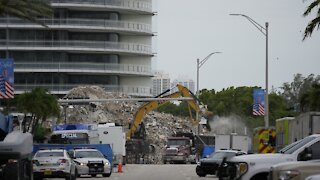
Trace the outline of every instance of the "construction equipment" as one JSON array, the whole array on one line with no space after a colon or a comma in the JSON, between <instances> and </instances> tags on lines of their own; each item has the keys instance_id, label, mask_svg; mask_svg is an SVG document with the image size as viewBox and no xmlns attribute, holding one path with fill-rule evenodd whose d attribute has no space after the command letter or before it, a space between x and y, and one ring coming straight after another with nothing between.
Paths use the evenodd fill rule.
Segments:
<instances>
[{"instance_id":1,"label":"construction equipment","mask_svg":"<svg viewBox=\"0 0 320 180\"><path fill-rule=\"evenodd\" d=\"M137 129L140 128L140 125L145 114L146 114L163 105L170 101L168 100L163 100L163 98L169 98L188 97L193 99L187 100L186 100L188 104L189 114L190 117L193 125L197 125L199 122L198 118L197 120L193 119L192 111L191 109L205 116L207 116L212 113L206 110L204 105L201 104L201 103L190 90L183 86L179 84L177 84L178 91L168 95L165 95L173 89L168 89L159 95L155 97L160 99L158 100L154 100L146 103L141 106L135 114L133 122L130 126L130 128L128 132L127 133L127 139L131 139L135 134Z\"/></svg>"},{"instance_id":2,"label":"construction equipment","mask_svg":"<svg viewBox=\"0 0 320 180\"><path fill-rule=\"evenodd\" d=\"M127 139L126 143L127 159L128 163L140 163L143 162L144 164L150 152L154 151L153 146L148 143L145 139L146 137L146 133L144 125L142 121L145 114L146 114L169 102L171 98L176 98L183 97L188 98L186 101L188 105L189 113L190 118L193 125L197 125L199 122L199 120L193 118L193 110L201 115L207 117L213 114L211 112L207 111L204 105L203 106L200 102L190 90L183 86L179 84L177 84L178 91L173 93L169 94L172 89L169 89L160 94L161 95L156 96L157 100L150 101L143 104L134 115L134 119L126 135Z\"/></svg>"}]
</instances>

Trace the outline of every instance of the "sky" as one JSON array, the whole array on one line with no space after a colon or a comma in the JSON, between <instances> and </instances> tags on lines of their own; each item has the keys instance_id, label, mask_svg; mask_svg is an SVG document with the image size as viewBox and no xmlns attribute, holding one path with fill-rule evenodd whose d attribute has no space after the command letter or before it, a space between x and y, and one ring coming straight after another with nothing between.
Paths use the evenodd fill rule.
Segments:
<instances>
[{"instance_id":1,"label":"sky","mask_svg":"<svg viewBox=\"0 0 320 180\"><path fill-rule=\"evenodd\" d=\"M302 41L304 29L314 14L309 17L303 17L302 14L312 0L294 0L154 0L153 9L158 13L153 19L153 31L157 33L153 40L154 51L158 54L153 58L153 70L162 71L169 74L171 79L182 78L197 80L197 58L202 62L211 52L223 52L211 56L199 70L199 89L213 89L220 91L224 88L246 86L257 86L265 88L266 82L266 37L252 24L246 18L239 16L233 16L229 14L245 14L261 25L265 27L265 22L269 22L268 85L269 89L274 88L278 89L286 82L292 82L295 74L299 73L306 77L311 74L320 75L320 55L319 51L320 39L320 31L314 31L312 37Z\"/></svg>"}]
</instances>

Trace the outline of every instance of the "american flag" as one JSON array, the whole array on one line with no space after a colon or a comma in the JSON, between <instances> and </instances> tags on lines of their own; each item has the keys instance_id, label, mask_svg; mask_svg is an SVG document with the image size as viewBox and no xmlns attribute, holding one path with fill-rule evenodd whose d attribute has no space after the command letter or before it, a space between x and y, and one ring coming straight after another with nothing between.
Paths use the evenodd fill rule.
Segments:
<instances>
[{"instance_id":1,"label":"american flag","mask_svg":"<svg viewBox=\"0 0 320 180\"><path fill-rule=\"evenodd\" d=\"M3 76L0 76L0 99L14 98L14 89L12 85L7 81L5 79Z\"/></svg>"},{"instance_id":2,"label":"american flag","mask_svg":"<svg viewBox=\"0 0 320 180\"><path fill-rule=\"evenodd\" d=\"M261 103L255 103L253 106L253 115L260 116L264 115L265 114L264 105Z\"/></svg>"}]
</instances>

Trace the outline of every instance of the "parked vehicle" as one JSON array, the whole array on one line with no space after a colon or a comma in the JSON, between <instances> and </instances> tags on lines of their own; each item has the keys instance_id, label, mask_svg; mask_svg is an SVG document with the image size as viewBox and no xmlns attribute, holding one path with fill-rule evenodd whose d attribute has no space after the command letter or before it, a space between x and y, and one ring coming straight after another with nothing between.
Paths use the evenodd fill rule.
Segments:
<instances>
[{"instance_id":1,"label":"parked vehicle","mask_svg":"<svg viewBox=\"0 0 320 180\"><path fill-rule=\"evenodd\" d=\"M266 128L264 127L258 127L254 129L254 132L252 144L252 149L254 153L275 153L276 151L276 129L273 127Z\"/></svg>"},{"instance_id":2,"label":"parked vehicle","mask_svg":"<svg viewBox=\"0 0 320 180\"><path fill-rule=\"evenodd\" d=\"M188 137L168 137L167 140L167 144L165 149L165 153L163 156L163 163L166 164L167 162L170 163L184 163L184 164L193 162L194 160L195 162L195 157L191 159L190 160L190 156L192 153L192 142L190 138Z\"/></svg>"},{"instance_id":3,"label":"parked vehicle","mask_svg":"<svg viewBox=\"0 0 320 180\"><path fill-rule=\"evenodd\" d=\"M231 134L219 134L215 135L215 148L216 150L223 149L238 149L242 151L247 152L251 150L251 138L248 136L244 135L240 135L233 133Z\"/></svg>"},{"instance_id":4,"label":"parked vehicle","mask_svg":"<svg viewBox=\"0 0 320 180\"><path fill-rule=\"evenodd\" d=\"M230 150L218 150L207 157L202 159L197 163L196 170L197 175L201 177L205 177L207 174L216 175L218 169L223 159L226 158L227 160L235 156L243 155L247 153L243 151L228 149Z\"/></svg>"},{"instance_id":5,"label":"parked vehicle","mask_svg":"<svg viewBox=\"0 0 320 180\"><path fill-rule=\"evenodd\" d=\"M99 139L101 144L110 144L111 147L113 152L113 161L115 165L120 164L118 163L126 164L126 148L125 150L126 138L125 133L122 126L117 126L116 127L114 123L108 123L104 124L100 124L98 125L98 129Z\"/></svg>"},{"instance_id":6,"label":"parked vehicle","mask_svg":"<svg viewBox=\"0 0 320 180\"><path fill-rule=\"evenodd\" d=\"M154 153L154 147L146 141L146 133L144 125L142 121L143 121L144 115L171 101L165 98L181 98L179 97L192 98L186 101L188 105L191 123L196 126L199 122L192 117L193 111L197 112L204 117L208 117L214 114L206 109L206 108L189 89L177 83L177 87L178 91L171 93L173 89L169 89L160 94L155 97L160 99L159 100L155 100L148 102L144 103L143 105L139 107L138 111L135 113L133 121L130 125L129 129L126 135L127 139L126 144L126 157L128 163L138 163L142 161L146 162L148 161L146 157L152 153ZM180 160L174 160L175 162L179 161L180 162L187 162L186 158L179 155L180 156L176 156ZM164 161L168 162L172 159L171 155L164 159ZM195 156L194 154L194 159L196 159Z\"/></svg>"},{"instance_id":7,"label":"parked vehicle","mask_svg":"<svg viewBox=\"0 0 320 180\"><path fill-rule=\"evenodd\" d=\"M287 180L287 179L294 180L299 180L304 179L309 176L312 175L319 174L320 172L320 160L310 160L312 161L308 161L300 162L302 161L294 162L288 162L277 164L271 167L269 177L270 175L269 180L276 180L280 179Z\"/></svg>"},{"instance_id":8,"label":"parked vehicle","mask_svg":"<svg viewBox=\"0 0 320 180\"><path fill-rule=\"evenodd\" d=\"M255 179L267 179L271 166L280 163L284 162L297 161L303 161L320 159L320 134L314 134L292 144L291 144L279 151L279 153L269 154L256 154L246 155L234 157L224 163L221 169L219 169L219 178L224 179L240 179L244 180Z\"/></svg>"},{"instance_id":9,"label":"parked vehicle","mask_svg":"<svg viewBox=\"0 0 320 180\"><path fill-rule=\"evenodd\" d=\"M69 153L73 159L76 165L77 172L79 177L82 175L90 175L95 178L97 174L102 174L104 178L105 177L109 177L112 173L112 166L108 159L107 160L100 151L96 149L89 149L86 148L82 149L78 149L70 150Z\"/></svg>"},{"instance_id":10,"label":"parked vehicle","mask_svg":"<svg viewBox=\"0 0 320 180\"><path fill-rule=\"evenodd\" d=\"M99 143L98 125L96 124L61 124L54 126L53 129L49 142L51 144L99 144L100 142Z\"/></svg>"},{"instance_id":11,"label":"parked vehicle","mask_svg":"<svg viewBox=\"0 0 320 180\"><path fill-rule=\"evenodd\" d=\"M165 151L163 157L163 162L166 163L189 163L196 164L203 155L204 151L205 148L209 148L210 145L212 150L214 151L215 136L203 135L196 135L192 133L178 132L174 134L167 138L167 143L165 149ZM212 151L209 153L211 154Z\"/></svg>"},{"instance_id":12,"label":"parked vehicle","mask_svg":"<svg viewBox=\"0 0 320 180\"><path fill-rule=\"evenodd\" d=\"M66 150L64 149L49 149L47 150L41 150L37 151L33 158L32 163L33 161L33 169L34 179L36 180L40 180L44 178L64 178L67 180L75 180L77 176L77 172L76 169L75 164L68 154Z\"/></svg>"},{"instance_id":13,"label":"parked vehicle","mask_svg":"<svg viewBox=\"0 0 320 180\"><path fill-rule=\"evenodd\" d=\"M319 133L320 131L320 112L305 112L307 113L303 113L298 116L293 118L287 117L279 119L276 120L277 140L277 150L281 149L281 148L298 140L302 139L307 136L312 134Z\"/></svg>"},{"instance_id":14,"label":"parked vehicle","mask_svg":"<svg viewBox=\"0 0 320 180\"><path fill-rule=\"evenodd\" d=\"M32 167L32 160L31 162L32 155L33 136L29 133L23 133L18 130L12 131L14 128L13 126L12 115L6 116L0 113L0 180L30 180L33 174Z\"/></svg>"},{"instance_id":15,"label":"parked vehicle","mask_svg":"<svg viewBox=\"0 0 320 180\"><path fill-rule=\"evenodd\" d=\"M112 165L113 161L112 154L113 154L111 146L108 144L34 144L33 147L33 153L35 153L39 150L43 149L47 149L62 148L67 150L68 153L71 150L78 149L82 149L87 148L87 149L91 148L92 149L96 149L100 151L103 155L103 156L107 158Z\"/></svg>"},{"instance_id":16,"label":"parked vehicle","mask_svg":"<svg viewBox=\"0 0 320 180\"><path fill-rule=\"evenodd\" d=\"M276 143L276 149L277 151L283 148L289 144L290 144L293 142L292 138L289 133L290 133L290 127L292 126L292 122L293 122L295 118L293 117L285 117L276 120L276 136L277 134Z\"/></svg>"},{"instance_id":17,"label":"parked vehicle","mask_svg":"<svg viewBox=\"0 0 320 180\"><path fill-rule=\"evenodd\" d=\"M318 175L313 175L309 176L306 178L304 179L307 180L320 180L320 174L316 174Z\"/></svg>"}]
</instances>

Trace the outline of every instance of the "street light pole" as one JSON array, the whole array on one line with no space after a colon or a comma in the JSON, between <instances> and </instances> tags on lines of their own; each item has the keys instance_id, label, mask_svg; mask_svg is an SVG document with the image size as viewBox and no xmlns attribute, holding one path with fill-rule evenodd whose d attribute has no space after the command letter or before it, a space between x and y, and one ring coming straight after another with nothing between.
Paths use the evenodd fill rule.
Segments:
<instances>
[{"instance_id":1,"label":"street light pole","mask_svg":"<svg viewBox=\"0 0 320 180\"><path fill-rule=\"evenodd\" d=\"M264 115L265 127L268 128L269 126L269 108L268 91L268 29L269 23L267 22L265 23L265 27L262 26L258 23L248 16L243 14L231 14L229 15L240 16L245 17L248 21L254 25L266 38L266 70L265 89L265 117Z\"/></svg>"},{"instance_id":2,"label":"street light pole","mask_svg":"<svg viewBox=\"0 0 320 180\"><path fill-rule=\"evenodd\" d=\"M196 95L198 99L199 97L199 93L200 95L199 90L199 72L200 66L201 68L203 64L214 54L220 53L222 52L213 52L211 53L204 58L204 59L200 61L200 59L197 59L197 86ZM197 111L196 115L196 119L198 123L199 121L199 114ZM200 125L198 125L198 135L200 132Z\"/></svg>"}]
</instances>

